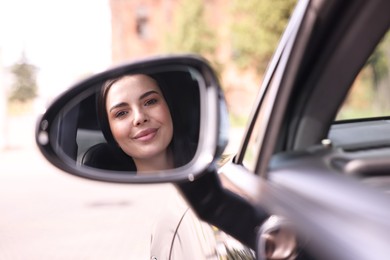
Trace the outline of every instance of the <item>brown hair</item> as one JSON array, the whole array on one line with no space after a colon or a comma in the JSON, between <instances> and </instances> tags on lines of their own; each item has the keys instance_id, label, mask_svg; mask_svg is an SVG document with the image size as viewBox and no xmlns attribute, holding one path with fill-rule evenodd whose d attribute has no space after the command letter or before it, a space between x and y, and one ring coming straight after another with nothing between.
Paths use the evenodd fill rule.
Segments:
<instances>
[{"instance_id":1,"label":"brown hair","mask_svg":"<svg viewBox=\"0 0 390 260\"><path fill-rule=\"evenodd\" d=\"M174 164L176 168L187 163L191 160L196 149L196 144L191 144L187 135L182 127L182 124L177 112L180 110L180 105L175 105L175 103L171 93L174 92L169 90L162 79L154 75L153 76L144 74L154 80L160 89L167 104L171 115L173 126L173 138L167 149L171 149L174 155ZM116 141L112 134L109 123L108 116L106 109L106 101L108 93L113 84L123 78L130 75L125 75L108 80L103 84L97 100L97 106L99 123L104 136L107 142L113 149L120 150L121 153L124 153L120 147L118 146Z\"/></svg>"}]
</instances>

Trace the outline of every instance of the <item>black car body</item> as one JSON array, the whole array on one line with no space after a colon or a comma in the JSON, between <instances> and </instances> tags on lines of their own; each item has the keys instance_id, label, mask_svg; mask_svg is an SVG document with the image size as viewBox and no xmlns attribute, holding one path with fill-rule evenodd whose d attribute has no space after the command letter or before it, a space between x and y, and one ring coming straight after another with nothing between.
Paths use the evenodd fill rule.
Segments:
<instances>
[{"instance_id":1,"label":"black car body","mask_svg":"<svg viewBox=\"0 0 390 260\"><path fill-rule=\"evenodd\" d=\"M235 156L224 161L220 161L226 142L226 110L222 92L214 72L205 60L194 56L162 57L141 61L104 72L80 83L57 100L37 124L37 141L44 155L55 165L73 174L91 179L125 183L142 183L173 182L197 217L228 234L247 247L255 250L257 259L387 259L390 254L390 201L387 194L390 162L389 110L379 115L342 120L337 120L340 110L349 99L355 82L361 77L365 64L371 64L379 45L387 42L390 22L390 2L383 0L326 1L320 0L304 0L299 2L268 68L260 88L241 147ZM159 172L147 178L93 168L81 167L64 154L64 149L58 139L59 134L58 125L65 121L67 112L86 96L96 92L97 85L108 78L127 73L166 71L173 72L188 71L188 75L195 75L199 92L199 123L198 148L193 160L186 166L169 171ZM388 69L381 81L389 90ZM389 44L381 57L389 62ZM192 214L183 209L179 222ZM172 245L179 243L178 236L173 235ZM169 253L160 257L171 259L175 254ZM183 226L177 225L179 232ZM184 257L178 252L177 257Z\"/></svg>"}]
</instances>

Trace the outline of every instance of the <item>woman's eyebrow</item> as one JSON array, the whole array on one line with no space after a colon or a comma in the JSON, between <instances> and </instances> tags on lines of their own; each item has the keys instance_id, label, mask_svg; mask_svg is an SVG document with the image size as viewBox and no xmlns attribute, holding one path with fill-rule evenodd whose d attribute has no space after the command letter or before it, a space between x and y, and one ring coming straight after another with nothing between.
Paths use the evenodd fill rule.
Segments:
<instances>
[{"instance_id":1,"label":"woman's eyebrow","mask_svg":"<svg viewBox=\"0 0 390 260\"><path fill-rule=\"evenodd\" d=\"M139 97L139 101L140 100L148 96L153 94L157 94L160 95L160 93L154 90L150 90L152 91L148 91L143 94ZM119 103L111 107L109 111L111 112L113 110L117 108L122 107L128 106L128 103L124 102L120 102L122 103Z\"/></svg>"},{"instance_id":2,"label":"woman's eyebrow","mask_svg":"<svg viewBox=\"0 0 390 260\"><path fill-rule=\"evenodd\" d=\"M109 111L111 112L113 110L117 108L122 107L128 106L128 103L124 102L120 102L122 103L119 103L111 107Z\"/></svg>"},{"instance_id":3,"label":"woman's eyebrow","mask_svg":"<svg viewBox=\"0 0 390 260\"><path fill-rule=\"evenodd\" d=\"M159 96L159 93L157 91L153 90L146 92L139 97L140 100L152 94L158 94Z\"/></svg>"}]
</instances>

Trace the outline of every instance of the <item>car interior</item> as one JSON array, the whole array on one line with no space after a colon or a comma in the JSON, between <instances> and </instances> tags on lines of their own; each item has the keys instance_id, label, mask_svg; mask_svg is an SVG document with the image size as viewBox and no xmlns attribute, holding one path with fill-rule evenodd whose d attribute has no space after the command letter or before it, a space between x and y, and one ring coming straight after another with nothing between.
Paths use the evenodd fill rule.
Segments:
<instances>
[{"instance_id":1,"label":"car interior","mask_svg":"<svg viewBox=\"0 0 390 260\"><path fill-rule=\"evenodd\" d=\"M379 68L373 66L371 61L379 56L378 53L383 52L383 49L388 49L389 43L389 33L387 33L371 55L363 68L360 72L350 90L328 134L329 142L342 156L343 160L340 160L340 156L335 156L334 162L335 169L342 172L353 176L370 178L387 175L390 169L390 165L388 165L388 159L390 155L390 104L387 97L390 93L390 71L389 66L385 63Z\"/></svg>"}]
</instances>

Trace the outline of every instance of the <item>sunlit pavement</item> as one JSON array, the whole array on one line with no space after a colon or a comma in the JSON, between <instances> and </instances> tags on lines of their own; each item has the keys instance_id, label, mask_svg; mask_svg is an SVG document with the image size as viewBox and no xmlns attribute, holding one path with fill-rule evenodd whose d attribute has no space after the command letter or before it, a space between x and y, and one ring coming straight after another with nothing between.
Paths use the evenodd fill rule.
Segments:
<instances>
[{"instance_id":1,"label":"sunlit pavement","mask_svg":"<svg viewBox=\"0 0 390 260\"><path fill-rule=\"evenodd\" d=\"M164 205L164 197L168 192L176 192L171 185L126 185L102 183L83 179L66 174L56 169L43 159L33 141L33 134L35 119L31 117L25 117L10 120L7 129L7 143L8 148L0 152L0 259L143 259L149 259L149 247L152 224L158 216L159 208Z\"/></svg>"}]
</instances>

